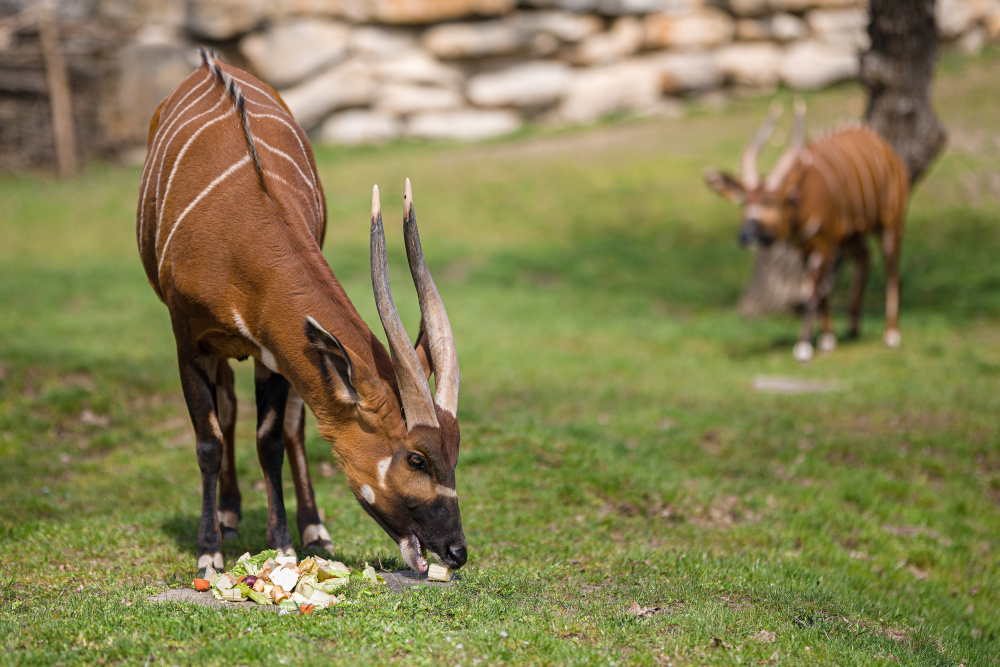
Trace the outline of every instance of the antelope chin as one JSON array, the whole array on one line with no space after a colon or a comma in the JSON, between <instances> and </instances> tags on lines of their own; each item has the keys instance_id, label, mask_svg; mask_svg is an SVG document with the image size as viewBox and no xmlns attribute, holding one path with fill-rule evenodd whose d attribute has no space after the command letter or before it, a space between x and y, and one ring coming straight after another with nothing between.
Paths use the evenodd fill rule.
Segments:
<instances>
[{"instance_id":1,"label":"antelope chin","mask_svg":"<svg viewBox=\"0 0 1000 667\"><path fill-rule=\"evenodd\" d=\"M402 557L405 563L412 569L420 573L426 572L428 568L428 564L423 555L422 546L415 533L411 533L410 537L400 540L399 545Z\"/></svg>"}]
</instances>

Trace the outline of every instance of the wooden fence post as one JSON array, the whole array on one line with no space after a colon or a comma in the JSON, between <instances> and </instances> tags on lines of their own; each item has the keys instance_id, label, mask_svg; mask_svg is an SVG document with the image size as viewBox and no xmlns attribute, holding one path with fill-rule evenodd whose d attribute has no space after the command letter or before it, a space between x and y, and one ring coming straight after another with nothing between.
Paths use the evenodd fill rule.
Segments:
<instances>
[{"instance_id":1,"label":"wooden fence post","mask_svg":"<svg viewBox=\"0 0 1000 667\"><path fill-rule=\"evenodd\" d=\"M66 68L59 42L59 35L54 12L49 2L43 2L37 8L39 36L45 63L47 83L51 108L53 129L57 158L58 172L61 178L71 178L77 174L77 159L73 123L71 95Z\"/></svg>"}]
</instances>

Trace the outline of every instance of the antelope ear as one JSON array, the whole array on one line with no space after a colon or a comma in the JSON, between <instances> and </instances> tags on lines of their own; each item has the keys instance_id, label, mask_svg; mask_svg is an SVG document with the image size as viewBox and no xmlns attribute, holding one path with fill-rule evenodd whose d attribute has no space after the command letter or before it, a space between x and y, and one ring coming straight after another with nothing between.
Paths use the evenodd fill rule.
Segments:
<instances>
[{"instance_id":1,"label":"antelope ear","mask_svg":"<svg viewBox=\"0 0 1000 667\"><path fill-rule=\"evenodd\" d=\"M703 175L706 184L715 192L728 200L738 204L742 204L745 197L745 191L742 185L734 178L729 174L712 169L706 169Z\"/></svg>"},{"instance_id":2,"label":"antelope ear","mask_svg":"<svg viewBox=\"0 0 1000 667\"><path fill-rule=\"evenodd\" d=\"M420 332L414 347L419 361L426 378L429 383L431 375L434 371L433 364L430 352L429 340L424 325L423 319L421 319L420 328Z\"/></svg>"},{"instance_id":3,"label":"antelope ear","mask_svg":"<svg viewBox=\"0 0 1000 667\"><path fill-rule=\"evenodd\" d=\"M325 329L311 316L307 316L304 325L305 334L311 346L318 352L320 360L320 368L325 380L333 389L338 398L344 403L351 404L356 404L360 402L360 397L354 383L354 366L346 349L336 337Z\"/></svg>"}]
</instances>

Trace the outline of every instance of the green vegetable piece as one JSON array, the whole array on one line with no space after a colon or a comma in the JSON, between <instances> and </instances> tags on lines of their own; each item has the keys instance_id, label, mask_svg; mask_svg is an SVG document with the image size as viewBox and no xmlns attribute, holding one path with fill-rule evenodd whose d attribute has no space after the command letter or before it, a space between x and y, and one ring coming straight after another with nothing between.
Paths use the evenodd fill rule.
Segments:
<instances>
[{"instance_id":1,"label":"green vegetable piece","mask_svg":"<svg viewBox=\"0 0 1000 667\"><path fill-rule=\"evenodd\" d=\"M385 584L383 576L377 574L373 567L366 562L365 567L362 573L362 577L366 580L378 584Z\"/></svg>"},{"instance_id":2,"label":"green vegetable piece","mask_svg":"<svg viewBox=\"0 0 1000 667\"><path fill-rule=\"evenodd\" d=\"M250 589L246 596L253 601L258 604L265 605L272 604L271 600L263 594Z\"/></svg>"},{"instance_id":3,"label":"green vegetable piece","mask_svg":"<svg viewBox=\"0 0 1000 667\"><path fill-rule=\"evenodd\" d=\"M336 590L345 586L349 583L349 579L337 577L335 578L331 578L318 582L315 588L324 592L332 594Z\"/></svg>"},{"instance_id":4,"label":"green vegetable piece","mask_svg":"<svg viewBox=\"0 0 1000 667\"><path fill-rule=\"evenodd\" d=\"M295 602L290 599L287 599L278 604L279 607L286 610L290 612L299 612L299 604Z\"/></svg>"}]
</instances>

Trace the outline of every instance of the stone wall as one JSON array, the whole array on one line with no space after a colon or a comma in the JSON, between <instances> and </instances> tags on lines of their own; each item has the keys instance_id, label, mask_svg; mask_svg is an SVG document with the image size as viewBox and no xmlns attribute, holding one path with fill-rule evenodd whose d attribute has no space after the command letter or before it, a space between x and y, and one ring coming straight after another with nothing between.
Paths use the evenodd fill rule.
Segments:
<instances>
[{"instance_id":1,"label":"stone wall","mask_svg":"<svg viewBox=\"0 0 1000 667\"><path fill-rule=\"evenodd\" d=\"M300 123L320 142L359 143L383 141L400 136L472 140L510 133L526 122L587 123L613 113L677 113L679 97L745 88L769 91L781 84L796 90L816 89L857 76L858 54L868 46L866 0L58 0L64 22L97 21L130 35L118 45L115 77L102 121L109 145L138 147L145 143L149 117L158 102L197 64L194 48L201 43L216 48L225 60L247 69L279 90ZM937 0L937 17L942 39L976 52L990 39L1000 38L1000 0ZM29 0L0 0L0 14L4 9Z\"/></svg>"}]
</instances>

